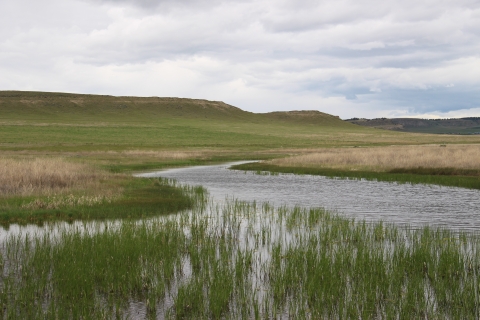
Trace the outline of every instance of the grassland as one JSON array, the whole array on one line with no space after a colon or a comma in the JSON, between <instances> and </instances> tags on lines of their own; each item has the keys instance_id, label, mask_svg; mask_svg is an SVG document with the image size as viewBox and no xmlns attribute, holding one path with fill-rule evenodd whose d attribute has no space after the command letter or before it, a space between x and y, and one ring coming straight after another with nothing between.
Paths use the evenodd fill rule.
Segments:
<instances>
[{"instance_id":1,"label":"grassland","mask_svg":"<svg viewBox=\"0 0 480 320\"><path fill-rule=\"evenodd\" d=\"M4 157L60 157L92 163L116 172L154 169L179 165L189 165L241 159L269 159L339 147L441 144L479 144L479 136L457 136L413 134L372 129L351 124L330 115L315 111L279 112L260 114L246 112L222 102L189 99L152 97L148 98L102 96L56 93L1 91L0 96L0 151Z\"/></svg>"},{"instance_id":2,"label":"grassland","mask_svg":"<svg viewBox=\"0 0 480 320\"><path fill-rule=\"evenodd\" d=\"M110 206L131 191L127 186L140 186L122 173L239 160L265 160L278 159L270 163L250 165L250 169L356 177L395 181L434 183L475 188L479 185L478 168L468 168L456 163L441 166L418 162L424 150L434 150L445 159L459 159L457 150L478 150L480 136L446 136L403 133L373 129L350 124L336 117L316 111L277 112L262 114L246 112L222 102L190 99L118 97L56 93L1 91L0 96L0 164L3 168L0 198L4 221L27 222L26 218L38 222L59 217L81 217L75 208L82 207L81 211ZM374 152L390 152L389 158L383 161L391 164L413 151L418 152L408 156L417 162L410 165L400 164L385 168L374 161L383 158ZM38 173L33 172L36 162L50 176L31 181ZM59 178L60 172L81 172L76 178ZM49 185L53 178L65 185L60 188ZM24 193L29 188L45 189L34 193ZM32 167L29 169L16 169L16 164ZM474 162L478 155L464 155ZM53 168L58 171L55 176L47 172ZM11 220L14 215L24 217L19 220ZM333 155L329 161L319 158ZM44 218L33 219L32 215ZM446 144L448 148L437 148Z\"/></svg>"},{"instance_id":3,"label":"grassland","mask_svg":"<svg viewBox=\"0 0 480 320\"><path fill-rule=\"evenodd\" d=\"M35 318L57 319L62 318L275 318L281 316L304 318L474 318L479 315L478 288L480 264L479 236L427 228L416 230L382 224L348 220L317 208L276 208L232 200L222 206L208 202L207 193L200 187L179 186L169 180L132 178L130 172L180 166L250 159L274 160L270 163L254 164L265 169L400 181L451 184L457 178L459 186L478 185L478 166L459 162L444 164L439 161L445 157L460 160L459 152L472 152L478 149L480 137L412 134L372 129L353 125L327 114L309 111L260 114L249 113L221 102L173 98L145 98L100 96L54 93L0 91L0 224L41 224L46 222L83 220L82 224L43 233L10 235L0 245L0 307L4 319ZM444 156L420 166L419 161L427 149ZM411 162L394 164L393 160L405 153Z\"/></svg>"},{"instance_id":4,"label":"grassland","mask_svg":"<svg viewBox=\"0 0 480 320\"><path fill-rule=\"evenodd\" d=\"M0 151L37 151L42 153L75 152L83 153L134 150L173 151L205 151L236 154L240 153L272 151L282 154L288 153L288 149L311 149L327 147L412 144L478 143L480 138L465 136L445 136L412 134L378 130L358 126L342 121L336 117L318 112L294 112L258 114L247 112L220 102L171 98L137 98L18 92L0 92Z\"/></svg>"}]
</instances>

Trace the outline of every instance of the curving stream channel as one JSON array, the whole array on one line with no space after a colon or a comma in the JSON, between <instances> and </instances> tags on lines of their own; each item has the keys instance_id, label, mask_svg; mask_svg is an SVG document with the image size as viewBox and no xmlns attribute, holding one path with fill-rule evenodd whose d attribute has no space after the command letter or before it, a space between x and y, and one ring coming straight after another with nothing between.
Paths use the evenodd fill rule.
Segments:
<instances>
[{"instance_id":1,"label":"curving stream channel","mask_svg":"<svg viewBox=\"0 0 480 320\"><path fill-rule=\"evenodd\" d=\"M336 211L341 214L350 217L364 219L368 221L377 220L399 224L407 224L414 227L427 225L445 227L450 229L476 231L480 230L480 190L419 184L414 185L360 180L332 179L320 176L286 174L274 175L265 175L229 169L234 163L228 164L182 168L139 174L138 177L159 177L172 178L183 184L205 186L216 201L228 198L234 198L247 201L267 202L275 206L285 205L289 206L320 207Z\"/></svg>"},{"instance_id":2,"label":"curving stream channel","mask_svg":"<svg viewBox=\"0 0 480 320\"><path fill-rule=\"evenodd\" d=\"M182 318L182 312L192 309L188 297L203 297L208 293L208 301L221 302L215 290L221 290L237 273L241 274L232 282L238 289L229 291L228 311L236 314L231 318L245 318L244 314L253 314L255 308L260 306L259 313L264 319L275 310L278 319L302 318L300 310L311 312L309 308L304 309L304 301L293 299L277 306L273 287L282 285L280 292L294 287L300 291L305 289L305 283L296 281L295 287L286 280L288 261L299 256L303 257L295 263L295 270L304 260L304 254L310 254L310 261L317 261L313 253L321 247L325 255L319 260L327 266L329 261L350 261L347 273L334 273L348 278L347 285L317 286L330 295L329 287L345 287L347 293L359 289L362 294L339 294L345 298L345 303L355 308L360 304L367 306L366 302L377 299L381 282L384 294L402 291L400 295L380 300L395 301L395 306L408 306L404 289L390 286L391 281L375 282L379 273L369 273L355 265L370 268L370 264L354 264L354 256L363 241L337 241L330 237L332 224L309 225L307 210L300 214L307 219L295 218L296 225L289 228L288 221L296 210L276 210L272 207L286 206L321 207L335 211L343 216L370 221L382 221L408 225L414 228L427 225L444 227L455 230L480 231L480 190L436 186L403 184L358 180L332 179L320 176L282 174L278 175L260 174L229 169L231 164L192 167L138 174L137 177L161 177L175 179L182 184L205 186L213 199L206 208L189 210L177 215L162 216L148 220L154 227L152 233L156 235L170 222L168 230L178 230L180 244L173 245L170 253L177 269L169 277L165 276L169 263L163 264L163 259L169 255L152 255L152 264L144 264L148 259L140 259L144 265L138 268L126 269L128 274L138 274L137 278L151 279L154 287L165 288L164 293L155 295L156 290L147 290L142 293L152 292L152 304L147 297L129 292L132 297L116 299L112 291L81 301L94 301L90 308L114 313L115 308L110 309L113 300L116 304L116 317L122 312L124 318L138 319L175 317ZM0 244L10 235L31 236L68 234L63 230L93 234L115 229L122 226L122 220L109 221L77 222L70 224L61 222L41 227L12 225L8 231L0 229ZM391 257L395 249L408 255L408 246L419 242L414 233L404 232L399 242L379 241L372 235L376 230L367 228L362 231L369 233L367 246L361 247L377 257L375 249L386 257L381 262L388 277L392 277L395 266ZM14 315L18 301L25 301L14 296L19 292L34 292L39 289L33 285L48 282L27 277L17 278L27 259L20 258L17 264L9 262L3 272L6 277L10 267L15 271L0 287L14 283L6 291L13 295L10 310ZM470 286L457 292L448 286L439 287L451 296L466 297L472 301L478 301L477 294L478 290L475 273L467 272ZM425 284L417 290L428 297L423 300L433 315L437 314L436 306L443 296L432 299L433 285ZM478 260L477 242L473 239L460 247L466 249L466 261ZM449 238L440 238L443 244L445 239L449 240L447 248L436 248L432 255L438 258L455 252L454 242L450 242ZM268 202L271 206L232 206L232 199L261 203ZM40 303L49 303L53 293L27 296ZM369 299L363 299L364 291L372 282L376 283ZM24 278L32 283L23 283L23 291L13 281ZM214 308L202 302L197 305L211 313ZM103 269L99 269L92 277L105 277ZM53 283L50 290L60 290L63 286ZM319 263L317 267L326 272L330 269ZM21 245L23 238L19 237L12 243ZM462 308L458 315L472 315ZM313 271L302 275L319 280L317 276L310 276ZM379 310L382 318L389 318L383 310ZM300 251L313 244L311 251ZM40 273L47 276L56 269ZM369 274L365 283L361 282L365 275ZM8 250L0 251L5 258ZM466 291L470 292L464 296L457 294ZM104 265L101 255L98 265ZM416 277L411 283L421 283ZM413 294L415 301L422 296ZM112 233L112 239L121 240ZM411 261L411 256L406 256L407 261ZM269 276L269 272L280 277ZM154 278L146 277L150 272ZM71 266L66 269L70 275ZM59 311L65 306L59 304ZM211 261L224 261L217 264ZM344 316L337 314L336 319ZM22 249L16 255L21 256ZM200 242L197 234L201 234ZM168 248L162 244L160 248Z\"/></svg>"}]
</instances>

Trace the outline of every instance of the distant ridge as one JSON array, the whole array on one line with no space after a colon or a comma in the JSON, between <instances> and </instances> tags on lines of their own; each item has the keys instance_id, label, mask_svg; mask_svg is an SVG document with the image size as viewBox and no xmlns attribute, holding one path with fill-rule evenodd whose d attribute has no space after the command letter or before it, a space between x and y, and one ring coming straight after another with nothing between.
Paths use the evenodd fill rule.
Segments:
<instances>
[{"instance_id":1,"label":"distant ridge","mask_svg":"<svg viewBox=\"0 0 480 320\"><path fill-rule=\"evenodd\" d=\"M400 118L381 118L371 119L355 118L344 120L357 125L382 129L409 132L427 133L450 134L480 134L480 117L465 117L463 118L437 119Z\"/></svg>"},{"instance_id":2,"label":"distant ridge","mask_svg":"<svg viewBox=\"0 0 480 320\"><path fill-rule=\"evenodd\" d=\"M305 124L326 124L338 121L341 121L339 117L335 116L315 110L301 110L299 111L294 111L272 112L264 114L268 118L279 121L293 122Z\"/></svg>"}]
</instances>

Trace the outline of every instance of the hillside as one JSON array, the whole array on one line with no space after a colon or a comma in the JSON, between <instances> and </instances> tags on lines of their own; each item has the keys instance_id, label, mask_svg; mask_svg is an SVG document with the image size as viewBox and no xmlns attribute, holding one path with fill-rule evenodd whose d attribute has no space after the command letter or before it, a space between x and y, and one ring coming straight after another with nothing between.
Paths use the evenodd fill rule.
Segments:
<instances>
[{"instance_id":1,"label":"hillside","mask_svg":"<svg viewBox=\"0 0 480 320\"><path fill-rule=\"evenodd\" d=\"M303 110L301 111L272 112L265 114L265 117L269 119L281 122L289 122L301 124L305 125L307 124L312 125L331 125L340 126L339 120L341 121L338 116L334 116L329 114L314 110Z\"/></svg>"},{"instance_id":2,"label":"hillside","mask_svg":"<svg viewBox=\"0 0 480 320\"><path fill-rule=\"evenodd\" d=\"M56 93L9 91L0 91L0 113L3 119L28 121L29 120L42 120L50 122L64 121L71 122L93 121L110 122L153 121L166 117L171 118L181 117L186 118L192 118L233 119L244 120L249 117L249 113L219 101L212 101L193 99L146 97L116 97L112 96Z\"/></svg>"},{"instance_id":3,"label":"hillside","mask_svg":"<svg viewBox=\"0 0 480 320\"><path fill-rule=\"evenodd\" d=\"M170 119L187 119L234 122L271 123L298 124L303 125L308 124L339 127L351 127L337 117L317 111L297 111L262 113L257 114L245 111L220 101L211 101L198 99L147 97L120 97L101 95L10 91L0 91L0 114L2 120L18 121L44 121L50 123L59 123L64 122L71 123L90 122L117 123L142 122L150 123Z\"/></svg>"},{"instance_id":4,"label":"hillside","mask_svg":"<svg viewBox=\"0 0 480 320\"><path fill-rule=\"evenodd\" d=\"M394 118L390 119L386 118L368 119L350 119L345 121L350 123L362 126L377 128L382 129L409 132L444 134L480 134L480 117L468 117L470 118L447 119L426 119L404 118Z\"/></svg>"},{"instance_id":5,"label":"hillside","mask_svg":"<svg viewBox=\"0 0 480 320\"><path fill-rule=\"evenodd\" d=\"M346 122L334 116L317 111L305 111L275 112L260 114L248 112L222 102L193 99L146 97L115 97L111 96L56 93L9 91L0 91L0 150L55 152L144 150L216 150L242 152L248 158L248 152L263 150L279 150L350 146L433 143L478 143L473 137L457 138L409 134L390 131L380 131Z\"/></svg>"}]
</instances>

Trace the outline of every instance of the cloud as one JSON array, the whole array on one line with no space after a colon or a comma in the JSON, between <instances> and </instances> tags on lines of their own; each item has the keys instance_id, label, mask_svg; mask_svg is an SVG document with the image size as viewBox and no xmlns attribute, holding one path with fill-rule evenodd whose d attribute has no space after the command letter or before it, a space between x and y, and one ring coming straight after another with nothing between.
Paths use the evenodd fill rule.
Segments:
<instances>
[{"instance_id":1,"label":"cloud","mask_svg":"<svg viewBox=\"0 0 480 320\"><path fill-rule=\"evenodd\" d=\"M165 10L169 11L181 8L181 9L192 10L207 9L224 4L224 3L229 4L236 2L245 2L245 1L238 0L166 0L81 0L94 5L108 5L118 7L128 7L131 9L136 9L144 12L147 11L151 14L152 10L165 12Z\"/></svg>"},{"instance_id":2,"label":"cloud","mask_svg":"<svg viewBox=\"0 0 480 320\"><path fill-rule=\"evenodd\" d=\"M409 0L398 2L341 0L337 1L287 0L226 1L120 0L46 0L41 2L30 0L0 2L0 88L83 92L121 95L178 96L224 100L241 108L256 112L313 108L347 117L406 113L411 115L428 112L447 113L456 110L478 110L480 73L480 1L468 0L451 1Z\"/></svg>"}]
</instances>

